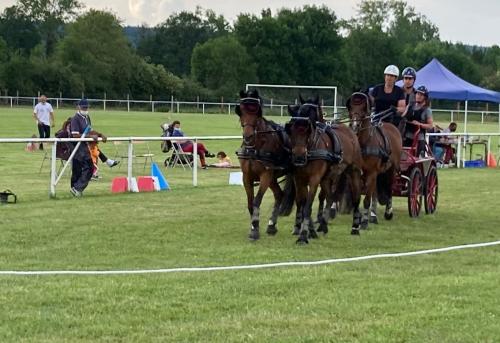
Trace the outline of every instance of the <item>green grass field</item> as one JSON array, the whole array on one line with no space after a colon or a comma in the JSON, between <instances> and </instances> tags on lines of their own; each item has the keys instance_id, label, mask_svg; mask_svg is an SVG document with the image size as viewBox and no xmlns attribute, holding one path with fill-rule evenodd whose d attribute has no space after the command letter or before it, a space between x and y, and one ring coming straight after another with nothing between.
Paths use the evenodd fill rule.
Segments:
<instances>
[{"instance_id":1,"label":"green grass field","mask_svg":"<svg viewBox=\"0 0 500 343\"><path fill-rule=\"evenodd\" d=\"M496 246L437 254L319 266L238 271L105 276L0 276L0 342L330 342L498 342L500 335L500 248ZM111 178L126 175L126 168L101 168L103 179L90 184L81 199L73 199L69 192L69 177L64 177L58 187L56 200L48 197L49 167L47 162L39 175L43 152L26 153L23 144L0 144L0 191L8 187L18 195L18 204L0 206L0 270L124 270L236 265L294 261L306 261L428 249L468 243L495 241L499 239L498 216L500 174L498 169L439 169L439 208L435 215L412 219L408 217L406 199L395 199L395 220L380 224L358 237L349 236L351 218L342 215L330 223L330 233L306 246L297 246L291 232L294 217L280 218L277 235L252 243L247 240L249 221L243 187L227 185L229 170L199 170L199 187L191 186L191 173L180 168L163 170L173 190L151 194L110 194ZM179 119L185 132L191 135L240 135L240 128L236 116L151 113L98 112L91 114L95 128L110 136L159 136L161 122ZM2 109L0 113L0 137L29 137L36 131L29 109ZM211 151L226 150L235 163L238 141L211 141L206 144ZM498 124L469 124L478 132L496 132ZM263 223L267 222L272 200L269 193L262 207ZM167 156L161 153L159 141L150 144L158 164ZM111 158L114 154L114 144L108 143L100 146ZM72 111L57 113L57 127ZM134 175L143 174L141 161L134 165Z\"/></svg>"}]
</instances>

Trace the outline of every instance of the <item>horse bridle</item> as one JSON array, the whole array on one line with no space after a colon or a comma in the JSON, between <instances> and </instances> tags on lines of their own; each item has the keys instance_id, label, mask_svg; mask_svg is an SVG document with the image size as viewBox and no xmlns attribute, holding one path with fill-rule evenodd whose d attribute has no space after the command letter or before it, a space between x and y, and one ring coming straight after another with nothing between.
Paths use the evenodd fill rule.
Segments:
<instances>
[{"instance_id":1,"label":"horse bridle","mask_svg":"<svg viewBox=\"0 0 500 343\"><path fill-rule=\"evenodd\" d=\"M361 131L368 128L362 128L362 122L366 120L370 120L371 118L368 114L368 112L371 106L370 105L370 100L367 94L360 92L356 92L351 95L351 100L353 96L362 96L365 100L366 103L367 115L366 115L360 119L361 123L356 130L352 127L353 122L352 115L356 115L361 118L362 114L363 113L355 112L351 112L349 109L350 125L351 129L357 134Z\"/></svg>"}]
</instances>

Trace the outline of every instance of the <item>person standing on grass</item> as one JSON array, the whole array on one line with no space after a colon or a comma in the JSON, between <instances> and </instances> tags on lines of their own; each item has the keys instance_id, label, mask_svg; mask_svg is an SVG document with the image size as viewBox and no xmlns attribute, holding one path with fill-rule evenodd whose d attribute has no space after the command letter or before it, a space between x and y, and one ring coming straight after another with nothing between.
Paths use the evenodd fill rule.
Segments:
<instances>
[{"instance_id":1,"label":"person standing on grass","mask_svg":"<svg viewBox=\"0 0 500 343\"><path fill-rule=\"evenodd\" d=\"M47 98L45 95L41 95L38 103L34 108L33 117L37 124L38 129L40 138L50 138L50 128L54 126L54 112L51 104L47 102ZM40 143L39 148L41 150L43 150L43 143Z\"/></svg>"},{"instance_id":2,"label":"person standing on grass","mask_svg":"<svg viewBox=\"0 0 500 343\"><path fill-rule=\"evenodd\" d=\"M81 197L83 192L91 179L94 166L88 142L81 142L76 153L75 154L72 163L72 171L70 192L75 197ZM90 131L91 126L91 122L88 109L89 109L89 104L87 99L81 99L78 104L78 111L72 118L70 124L70 133L73 138L80 138L86 132L88 131L87 138L93 138L96 142L99 136L104 142L108 139L102 134L95 131ZM74 142L74 147L77 147L77 142Z\"/></svg>"}]
</instances>

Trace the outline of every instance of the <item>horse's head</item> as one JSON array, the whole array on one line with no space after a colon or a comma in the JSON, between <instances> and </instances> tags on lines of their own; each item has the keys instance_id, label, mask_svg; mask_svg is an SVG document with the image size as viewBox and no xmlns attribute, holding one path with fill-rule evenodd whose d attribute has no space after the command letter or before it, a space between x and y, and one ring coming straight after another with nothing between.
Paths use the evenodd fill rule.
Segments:
<instances>
[{"instance_id":1,"label":"horse's head","mask_svg":"<svg viewBox=\"0 0 500 343\"><path fill-rule=\"evenodd\" d=\"M249 90L248 92L240 91L240 102L238 106L236 106L235 111L239 117L241 126L243 130L243 139L246 146L255 146L255 136L257 129L257 125L260 118L262 118L262 101L257 90Z\"/></svg>"},{"instance_id":2,"label":"horse's head","mask_svg":"<svg viewBox=\"0 0 500 343\"><path fill-rule=\"evenodd\" d=\"M358 133L363 124L363 120L368 120L371 107L371 102L369 97L367 94L360 92L356 92L351 95L347 101L346 106L348 110L350 121L350 126L352 130L356 133Z\"/></svg>"},{"instance_id":3,"label":"horse's head","mask_svg":"<svg viewBox=\"0 0 500 343\"><path fill-rule=\"evenodd\" d=\"M307 164L307 157L309 141L309 138L315 130L315 125L316 121L311 120L308 114L308 110L303 108L304 104L300 105L288 106L288 111L292 118L285 126L285 130L289 136L292 147L292 161L295 166L303 166Z\"/></svg>"}]
</instances>

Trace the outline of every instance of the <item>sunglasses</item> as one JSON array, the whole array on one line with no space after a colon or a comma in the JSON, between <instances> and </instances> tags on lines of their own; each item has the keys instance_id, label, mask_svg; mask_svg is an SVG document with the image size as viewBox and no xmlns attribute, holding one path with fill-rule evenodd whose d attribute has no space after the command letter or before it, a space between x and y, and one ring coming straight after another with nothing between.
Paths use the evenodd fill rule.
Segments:
<instances>
[{"instance_id":1,"label":"sunglasses","mask_svg":"<svg viewBox=\"0 0 500 343\"><path fill-rule=\"evenodd\" d=\"M405 80L413 80L413 77L404 77Z\"/></svg>"}]
</instances>

